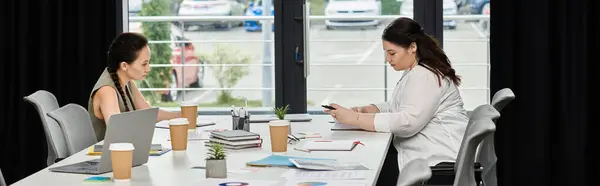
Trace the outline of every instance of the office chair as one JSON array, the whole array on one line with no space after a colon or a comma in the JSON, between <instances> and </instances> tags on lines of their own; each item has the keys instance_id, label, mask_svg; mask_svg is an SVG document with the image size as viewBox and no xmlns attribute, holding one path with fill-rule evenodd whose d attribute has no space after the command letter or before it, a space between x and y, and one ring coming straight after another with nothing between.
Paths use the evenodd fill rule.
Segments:
<instances>
[{"instance_id":1,"label":"office chair","mask_svg":"<svg viewBox=\"0 0 600 186\"><path fill-rule=\"evenodd\" d=\"M496 128L494 122L489 118L481 118L479 119L470 120L464 137L462 142L456 162L457 167L453 185L456 186L478 186L477 182L475 178L475 172L474 168L476 152L478 146L484 138L488 136L494 132Z\"/></svg>"},{"instance_id":2,"label":"office chair","mask_svg":"<svg viewBox=\"0 0 600 186\"><path fill-rule=\"evenodd\" d=\"M500 90L495 93L492 99L491 104L493 106L500 112L501 112L503 108L507 105L513 100L515 99L515 95L510 88L505 88Z\"/></svg>"},{"instance_id":3,"label":"office chair","mask_svg":"<svg viewBox=\"0 0 600 186\"><path fill-rule=\"evenodd\" d=\"M86 109L79 105L75 104L68 104L47 114L59 123L62 129L69 153L70 156L98 142L93 128L89 114Z\"/></svg>"},{"instance_id":4,"label":"office chair","mask_svg":"<svg viewBox=\"0 0 600 186\"><path fill-rule=\"evenodd\" d=\"M429 180L428 184L439 185L451 185L454 181L456 173L457 175L458 163L456 162L442 162L432 167L433 177ZM486 104L485 105L481 105L475 108L469 117L469 120L467 124L467 130L469 125L473 125L473 122L480 119L496 119L500 117L500 115L492 105ZM483 179L479 175L482 174L481 163L477 162L477 163L473 162L473 172L476 168L477 176L477 180ZM462 156L463 153L467 153L464 151L459 151L457 155L457 159ZM462 142L469 134L466 129ZM482 150L477 150L474 153L478 154ZM461 147L465 145L464 143L461 143Z\"/></svg>"},{"instance_id":5,"label":"office chair","mask_svg":"<svg viewBox=\"0 0 600 186\"><path fill-rule=\"evenodd\" d=\"M483 169L482 176L482 180L485 186L497 186L497 182L496 167L497 158L495 152L494 137L493 133L485 138L481 145L477 161L481 162ZM503 108L515 99L515 95L510 88L505 88L500 90L495 93L492 99L491 104L498 112L501 112ZM496 124L499 117L497 118L491 118Z\"/></svg>"},{"instance_id":6,"label":"office chair","mask_svg":"<svg viewBox=\"0 0 600 186\"><path fill-rule=\"evenodd\" d=\"M423 159L414 159L407 163L402 169L398 177L397 186L420 186L429 179L432 175L432 173L427 160Z\"/></svg>"},{"instance_id":7,"label":"office chair","mask_svg":"<svg viewBox=\"0 0 600 186\"><path fill-rule=\"evenodd\" d=\"M495 122L501 116L499 112L491 105L487 104L483 105L481 105L474 110L470 118L469 117L469 121L484 118L488 118ZM481 165L485 167L486 166L486 162L481 162L482 161L487 161L487 159L492 159L490 155L489 157L489 152L494 153L493 144L493 134L483 140L483 141L479 146L477 151L476 162L480 162L481 164ZM491 142L492 146L491 146L485 142L488 142L489 144L490 140L491 138ZM457 168L455 164L455 169ZM495 158L495 155L492 156Z\"/></svg>"},{"instance_id":8,"label":"office chair","mask_svg":"<svg viewBox=\"0 0 600 186\"><path fill-rule=\"evenodd\" d=\"M48 113L55 110L59 108L59 106L55 96L51 93L47 91L43 90L39 90L34 93L28 96L24 97L24 100L31 103L36 109L38 113L42 123L45 132L48 149L47 165L49 166L53 164L58 161L67 157L68 151L62 130L58 123L53 119L46 115Z\"/></svg>"}]
</instances>

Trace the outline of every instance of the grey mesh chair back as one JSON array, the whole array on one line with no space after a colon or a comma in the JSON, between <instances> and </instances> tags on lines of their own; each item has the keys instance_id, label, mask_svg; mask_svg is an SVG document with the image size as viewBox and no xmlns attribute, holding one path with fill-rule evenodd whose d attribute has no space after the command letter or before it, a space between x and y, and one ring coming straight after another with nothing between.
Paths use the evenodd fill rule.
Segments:
<instances>
[{"instance_id":1,"label":"grey mesh chair back","mask_svg":"<svg viewBox=\"0 0 600 186\"><path fill-rule=\"evenodd\" d=\"M469 122L459 150L459 154L456 161L457 167L453 186L476 186L478 185L475 178L474 165L475 158L477 147L481 142L484 138L491 134L495 131L495 125L491 119L487 118L483 118L479 119L470 120Z\"/></svg>"},{"instance_id":2,"label":"grey mesh chair back","mask_svg":"<svg viewBox=\"0 0 600 186\"><path fill-rule=\"evenodd\" d=\"M480 153L477 159L483 166L482 176L482 180L485 186L497 186L496 167L497 158L495 152L494 137L494 133L484 139L481 145ZM501 112L503 108L515 99L515 95L510 88L504 88L495 93L492 99L491 104L497 111L497 112ZM491 118L496 124L498 118Z\"/></svg>"},{"instance_id":3,"label":"grey mesh chair back","mask_svg":"<svg viewBox=\"0 0 600 186\"><path fill-rule=\"evenodd\" d=\"M7 186L7 185L5 181L4 177L1 170L0 171L0 186Z\"/></svg>"},{"instance_id":4,"label":"grey mesh chair back","mask_svg":"<svg viewBox=\"0 0 600 186\"><path fill-rule=\"evenodd\" d=\"M477 151L476 162L480 163L483 169L482 174L482 180L486 186L495 186L497 185L495 177L495 171L493 178L485 178L485 175L494 170L497 159L495 152L494 139L494 132L486 137L484 139L481 143ZM500 114L493 106L489 105L481 105L482 108L473 113L472 119L476 119L487 118L491 119L494 123L500 118Z\"/></svg>"},{"instance_id":5,"label":"grey mesh chair back","mask_svg":"<svg viewBox=\"0 0 600 186\"><path fill-rule=\"evenodd\" d=\"M47 114L48 113L55 110L59 108L59 106L56 97L51 93L44 90L40 90L28 96L24 97L24 100L33 104L37 111L41 120L45 132L48 149L47 166L52 165L57 159L67 158L68 151L62 130L59 125L54 119L50 118Z\"/></svg>"},{"instance_id":6,"label":"grey mesh chair back","mask_svg":"<svg viewBox=\"0 0 600 186\"><path fill-rule=\"evenodd\" d=\"M67 147L69 151L69 155L72 155L98 142L93 128L89 114L86 109L81 106L77 104L69 104L47 114L52 118L55 119L60 125L66 141Z\"/></svg>"},{"instance_id":7,"label":"grey mesh chair back","mask_svg":"<svg viewBox=\"0 0 600 186\"><path fill-rule=\"evenodd\" d=\"M478 106L474 109L469 118L468 125L471 125L473 121L478 120L476 119L488 118L494 120L498 119L500 116L500 114L492 105L486 104ZM484 147L484 145L482 143L475 154L479 154L475 157L479 158L481 154L483 148L489 148L488 146ZM459 164L454 164L454 169L456 170L458 165ZM460 150L458 156L460 156ZM493 136L492 135L492 140L493 140ZM492 142L493 145L493 141Z\"/></svg>"},{"instance_id":8,"label":"grey mesh chair back","mask_svg":"<svg viewBox=\"0 0 600 186\"><path fill-rule=\"evenodd\" d=\"M515 95L511 89L509 88L505 88L500 90L495 93L492 99L491 104L493 106L500 112L501 112L503 108L507 105L513 100L515 99Z\"/></svg>"},{"instance_id":9,"label":"grey mesh chair back","mask_svg":"<svg viewBox=\"0 0 600 186\"><path fill-rule=\"evenodd\" d=\"M424 159L414 159L409 162L404 166L400 172L398 177L397 186L421 186L425 182L431 178L432 172L428 164L428 161Z\"/></svg>"}]
</instances>

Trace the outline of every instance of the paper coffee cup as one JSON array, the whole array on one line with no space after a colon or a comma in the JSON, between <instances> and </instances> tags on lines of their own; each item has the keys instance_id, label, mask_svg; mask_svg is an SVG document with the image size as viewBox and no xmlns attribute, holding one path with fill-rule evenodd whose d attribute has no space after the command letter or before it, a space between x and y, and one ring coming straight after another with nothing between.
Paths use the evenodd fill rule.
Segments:
<instances>
[{"instance_id":1,"label":"paper coffee cup","mask_svg":"<svg viewBox=\"0 0 600 186\"><path fill-rule=\"evenodd\" d=\"M173 152L174 151L178 151L185 150L187 149L188 127L189 123L190 123L187 118L177 118L169 120L169 124L171 143Z\"/></svg>"},{"instance_id":2,"label":"paper coffee cup","mask_svg":"<svg viewBox=\"0 0 600 186\"><path fill-rule=\"evenodd\" d=\"M196 125L198 114L198 106L196 102L190 101L182 101L180 104L182 117L187 118L189 122L188 127L188 129L196 129Z\"/></svg>"},{"instance_id":3,"label":"paper coffee cup","mask_svg":"<svg viewBox=\"0 0 600 186\"><path fill-rule=\"evenodd\" d=\"M277 120L275 121L270 121L269 124L270 135L271 145L272 152L287 152L287 144L288 134L290 122L286 120Z\"/></svg>"},{"instance_id":4,"label":"paper coffee cup","mask_svg":"<svg viewBox=\"0 0 600 186\"><path fill-rule=\"evenodd\" d=\"M111 157L113 172L113 176L115 181L129 181L131 177L132 162L134 146L130 143L112 143L109 147Z\"/></svg>"}]
</instances>

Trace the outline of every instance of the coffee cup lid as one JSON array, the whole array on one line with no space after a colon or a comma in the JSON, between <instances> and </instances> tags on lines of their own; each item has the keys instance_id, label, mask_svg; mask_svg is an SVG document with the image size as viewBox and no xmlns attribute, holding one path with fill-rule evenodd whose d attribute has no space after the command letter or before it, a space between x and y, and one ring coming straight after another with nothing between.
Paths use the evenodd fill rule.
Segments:
<instances>
[{"instance_id":1,"label":"coffee cup lid","mask_svg":"<svg viewBox=\"0 0 600 186\"><path fill-rule=\"evenodd\" d=\"M197 106L198 104L196 102L192 101L182 101L180 104L180 106Z\"/></svg>"},{"instance_id":2,"label":"coffee cup lid","mask_svg":"<svg viewBox=\"0 0 600 186\"><path fill-rule=\"evenodd\" d=\"M109 150L114 151L127 151L134 150L134 145L131 143L114 143L110 144Z\"/></svg>"},{"instance_id":3,"label":"coffee cup lid","mask_svg":"<svg viewBox=\"0 0 600 186\"><path fill-rule=\"evenodd\" d=\"M271 126L286 126L290 125L290 122L287 120L272 120L274 121L270 121L269 124Z\"/></svg>"},{"instance_id":4,"label":"coffee cup lid","mask_svg":"<svg viewBox=\"0 0 600 186\"><path fill-rule=\"evenodd\" d=\"M189 124L189 122L187 118L177 118L169 120L169 125L185 125Z\"/></svg>"}]
</instances>

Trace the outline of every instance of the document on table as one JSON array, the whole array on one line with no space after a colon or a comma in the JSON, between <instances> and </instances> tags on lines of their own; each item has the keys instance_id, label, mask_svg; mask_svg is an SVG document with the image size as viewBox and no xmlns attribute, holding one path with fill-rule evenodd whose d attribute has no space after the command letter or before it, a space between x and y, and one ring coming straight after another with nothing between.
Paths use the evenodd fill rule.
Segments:
<instances>
[{"instance_id":1,"label":"document on table","mask_svg":"<svg viewBox=\"0 0 600 186\"><path fill-rule=\"evenodd\" d=\"M333 160L316 160L296 159L290 158L290 160L297 168L304 169L322 171L327 170L331 171L340 170L368 170L368 168L364 166L357 162L344 162Z\"/></svg>"},{"instance_id":2,"label":"document on table","mask_svg":"<svg viewBox=\"0 0 600 186\"><path fill-rule=\"evenodd\" d=\"M204 179L196 183L195 185L209 185L211 186L216 185L214 186L223 185L238 185L259 186L270 186L275 184L279 181L258 180L229 179L220 179L210 178L208 179Z\"/></svg>"},{"instance_id":3,"label":"document on table","mask_svg":"<svg viewBox=\"0 0 600 186\"><path fill-rule=\"evenodd\" d=\"M303 185L310 186L338 186L367 186L366 182L365 181L351 180L325 180L327 181L321 180L288 180L285 186L305 186Z\"/></svg>"},{"instance_id":4,"label":"document on table","mask_svg":"<svg viewBox=\"0 0 600 186\"><path fill-rule=\"evenodd\" d=\"M357 170L349 171L307 171L292 169L287 172L281 175L289 180L358 180L366 178L366 171L355 171Z\"/></svg>"}]
</instances>

